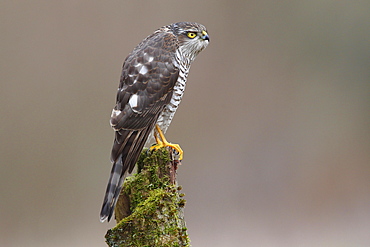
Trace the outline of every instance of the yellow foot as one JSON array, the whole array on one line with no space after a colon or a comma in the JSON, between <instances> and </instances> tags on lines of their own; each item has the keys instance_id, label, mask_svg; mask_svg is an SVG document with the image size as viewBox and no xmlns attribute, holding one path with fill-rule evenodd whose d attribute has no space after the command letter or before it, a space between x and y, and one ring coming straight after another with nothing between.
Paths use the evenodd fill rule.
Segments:
<instances>
[{"instance_id":1,"label":"yellow foot","mask_svg":"<svg viewBox=\"0 0 370 247\"><path fill-rule=\"evenodd\" d=\"M154 136L156 140L156 144L150 147L150 150L155 150L159 149L163 147L169 147L173 149L177 152L179 156L179 160L182 160L183 158L183 151L179 145L177 144L173 144L168 142L165 137L158 125L156 125L156 131L154 132ZM159 133L159 138L158 136Z\"/></svg>"}]
</instances>

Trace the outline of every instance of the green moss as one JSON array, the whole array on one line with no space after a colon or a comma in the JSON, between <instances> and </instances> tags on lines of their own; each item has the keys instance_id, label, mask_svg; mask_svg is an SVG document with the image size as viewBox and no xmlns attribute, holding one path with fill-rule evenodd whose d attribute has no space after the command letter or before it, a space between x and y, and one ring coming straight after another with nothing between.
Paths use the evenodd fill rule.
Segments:
<instances>
[{"instance_id":1,"label":"green moss","mask_svg":"<svg viewBox=\"0 0 370 247\"><path fill-rule=\"evenodd\" d=\"M190 242L185 225L182 212L182 208L185 204L185 200L181 198L178 193L178 185L172 184L169 178L170 164L170 157L169 152L165 149L162 149L152 152L143 151L138 161L138 173L129 178L125 181L123 194L130 199L122 203L129 201L131 214L120 221L117 226L108 231L106 235L106 239L109 246L169 246L190 246ZM120 202L117 205L119 208Z\"/></svg>"}]
</instances>

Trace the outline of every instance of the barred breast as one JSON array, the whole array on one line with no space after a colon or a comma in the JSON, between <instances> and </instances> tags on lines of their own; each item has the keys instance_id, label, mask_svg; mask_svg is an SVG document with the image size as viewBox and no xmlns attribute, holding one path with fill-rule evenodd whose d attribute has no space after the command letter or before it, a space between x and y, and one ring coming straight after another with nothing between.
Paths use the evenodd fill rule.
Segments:
<instances>
[{"instance_id":1,"label":"barred breast","mask_svg":"<svg viewBox=\"0 0 370 247\"><path fill-rule=\"evenodd\" d=\"M179 75L176 83L174 87L172 97L169 103L167 104L157 120L157 123L164 134L166 132L174 116L183 96L190 67L191 60L183 58L181 50L176 51L176 58L174 62L179 68ZM150 135L146 143L146 146L151 145L154 140L154 130Z\"/></svg>"},{"instance_id":2,"label":"barred breast","mask_svg":"<svg viewBox=\"0 0 370 247\"><path fill-rule=\"evenodd\" d=\"M157 123L160 127L163 132L165 133L171 122L180 103L184 93L188 73L189 72L180 70L179 76L174 88L172 97L169 103L170 104L167 104L162 113L157 121Z\"/></svg>"}]
</instances>

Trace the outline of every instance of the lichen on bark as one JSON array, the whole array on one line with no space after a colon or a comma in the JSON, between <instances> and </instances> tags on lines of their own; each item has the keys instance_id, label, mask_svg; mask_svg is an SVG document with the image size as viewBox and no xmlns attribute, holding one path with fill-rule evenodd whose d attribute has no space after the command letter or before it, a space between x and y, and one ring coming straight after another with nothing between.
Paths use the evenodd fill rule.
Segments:
<instances>
[{"instance_id":1,"label":"lichen on bark","mask_svg":"<svg viewBox=\"0 0 370 247\"><path fill-rule=\"evenodd\" d=\"M137 173L126 180L115 210L115 216L118 224L107 232L106 237L107 244L112 247L131 246L146 246L150 247L163 246L190 246L190 240L188 236L183 213L183 208L186 201L182 198L184 194L178 191L182 188L177 185L176 172L178 161L174 161L172 155L166 148L164 148L151 152L144 150L141 154L137 164Z\"/></svg>"}]
</instances>

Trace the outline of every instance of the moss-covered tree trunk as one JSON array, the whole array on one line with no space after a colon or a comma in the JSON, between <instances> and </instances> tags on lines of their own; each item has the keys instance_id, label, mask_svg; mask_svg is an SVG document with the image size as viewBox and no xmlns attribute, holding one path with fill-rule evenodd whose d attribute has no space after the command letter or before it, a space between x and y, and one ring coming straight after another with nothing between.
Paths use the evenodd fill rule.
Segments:
<instances>
[{"instance_id":1,"label":"moss-covered tree trunk","mask_svg":"<svg viewBox=\"0 0 370 247\"><path fill-rule=\"evenodd\" d=\"M173 160L171 152L164 148L153 152L143 151L137 163L138 169L137 174L126 179L115 210L115 214L117 225L108 231L105 237L108 245L112 247L125 246L146 246L150 247L163 246L190 246L190 241L188 237L187 230L184 219L183 210L185 204L184 195L178 191L182 189L177 185L176 176L176 170L179 162Z\"/></svg>"}]
</instances>

